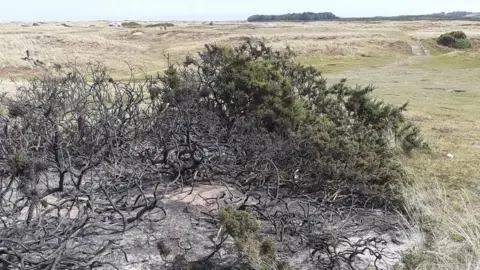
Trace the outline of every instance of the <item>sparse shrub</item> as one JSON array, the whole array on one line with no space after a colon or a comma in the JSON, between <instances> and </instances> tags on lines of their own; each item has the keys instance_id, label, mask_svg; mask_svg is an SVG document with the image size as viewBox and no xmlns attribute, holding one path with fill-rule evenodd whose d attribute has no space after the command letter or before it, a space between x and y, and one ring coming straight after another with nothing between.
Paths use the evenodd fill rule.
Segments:
<instances>
[{"instance_id":1,"label":"sparse shrub","mask_svg":"<svg viewBox=\"0 0 480 270\"><path fill-rule=\"evenodd\" d=\"M252 214L245 211L238 210L231 206L220 209L219 214L220 223L224 226L227 233L234 239L241 258L245 259L254 270L287 269L285 264L276 261L276 242L269 238L263 238L260 234L260 228L257 220ZM277 268L277 265L282 265L282 268Z\"/></svg>"},{"instance_id":2,"label":"sparse shrub","mask_svg":"<svg viewBox=\"0 0 480 270\"><path fill-rule=\"evenodd\" d=\"M141 28L142 26L142 25L136 22L124 22L120 25L122 25L122 27L127 28Z\"/></svg>"},{"instance_id":3,"label":"sparse shrub","mask_svg":"<svg viewBox=\"0 0 480 270\"><path fill-rule=\"evenodd\" d=\"M40 26L39 23L34 23L31 25L36 26Z\"/></svg>"},{"instance_id":4,"label":"sparse shrub","mask_svg":"<svg viewBox=\"0 0 480 270\"><path fill-rule=\"evenodd\" d=\"M140 35L145 33L144 32L140 30L136 29L137 30L130 31L132 32L130 33L134 35L135 34L139 35L138 34Z\"/></svg>"},{"instance_id":5,"label":"sparse shrub","mask_svg":"<svg viewBox=\"0 0 480 270\"><path fill-rule=\"evenodd\" d=\"M276 244L276 243L273 239L267 238L263 240L260 245L260 255L266 256L270 258L274 259L277 251Z\"/></svg>"},{"instance_id":6,"label":"sparse shrub","mask_svg":"<svg viewBox=\"0 0 480 270\"><path fill-rule=\"evenodd\" d=\"M210 22L209 25L212 26L215 24L212 22Z\"/></svg>"},{"instance_id":7,"label":"sparse shrub","mask_svg":"<svg viewBox=\"0 0 480 270\"><path fill-rule=\"evenodd\" d=\"M28 174L31 167L31 163L24 150L20 149L21 150L16 151L12 154L11 155L8 161L9 166L12 173L15 177L22 176L24 176Z\"/></svg>"},{"instance_id":8,"label":"sparse shrub","mask_svg":"<svg viewBox=\"0 0 480 270\"><path fill-rule=\"evenodd\" d=\"M256 236L259 232L259 226L258 222L252 214L245 211L239 211L232 207L227 207L221 209L219 213L219 219L221 224L225 226L225 228L229 235L235 238L248 238L252 236Z\"/></svg>"},{"instance_id":9,"label":"sparse shrub","mask_svg":"<svg viewBox=\"0 0 480 270\"><path fill-rule=\"evenodd\" d=\"M151 28L158 27L162 28L167 27L172 27L176 26L172 23L158 23L154 24L149 24L144 27Z\"/></svg>"},{"instance_id":10,"label":"sparse shrub","mask_svg":"<svg viewBox=\"0 0 480 270\"><path fill-rule=\"evenodd\" d=\"M73 27L65 23L60 24L65 27L69 27L67 28Z\"/></svg>"}]
</instances>

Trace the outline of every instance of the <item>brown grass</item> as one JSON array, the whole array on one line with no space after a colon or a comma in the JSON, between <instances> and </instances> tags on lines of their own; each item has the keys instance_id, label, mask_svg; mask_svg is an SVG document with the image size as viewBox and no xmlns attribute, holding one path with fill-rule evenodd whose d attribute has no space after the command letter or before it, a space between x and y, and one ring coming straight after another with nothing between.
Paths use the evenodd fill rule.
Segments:
<instances>
[{"instance_id":1,"label":"brown grass","mask_svg":"<svg viewBox=\"0 0 480 270\"><path fill-rule=\"evenodd\" d=\"M356 22L348 23L335 23L331 22L302 24L296 23L276 23L272 28L260 23L218 23L212 26L198 23L176 22L175 27L171 27L166 30L155 28L140 28L144 35L134 35L130 29L112 29L104 22L69 23L69 27L65 27L60 24L51 22L34 27L22 27L21 23L0 24L0 34L2 38L0 45L0 66L26 66L20 59L28 48L36 57L48 62L75 61L79 64L85 64L92 61L101 61L118 73L122 73L128 63L139 69L146 69L154 71L163 69L166 64L163 54L170 54L173 60L180 60L186 55L202 48L205 43L234 43L245 37L253 37L262 39L278 48L282 48L288 45L300 53L300 59L315 57L321 60L323 56L337 61L343 58L348 61L361 55L370 56L382 53L382 62L393 52L404 54L406 45L404 27L413 28L419 25L392 23L370 24ZM407 33L416 36L422 33L418 30ZM22 72L9 72L10 75L22 74ZM475 30L475 25L469 27Z\"/></svg>"}]
</instances>

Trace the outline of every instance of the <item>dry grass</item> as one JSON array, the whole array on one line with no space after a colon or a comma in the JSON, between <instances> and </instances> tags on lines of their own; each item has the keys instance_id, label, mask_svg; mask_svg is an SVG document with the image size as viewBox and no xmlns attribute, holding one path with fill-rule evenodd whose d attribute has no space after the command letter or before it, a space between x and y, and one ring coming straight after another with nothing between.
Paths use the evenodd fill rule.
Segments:
<instances>
[{"instance_id":1,"label":"dry grass","mask_svg":"<svg viewBox=\"0 0 480 270\"><path fill-rule=\"evenodd\" d=\"M35 27L21 23L0 24L0 78L21 77L32 71L31 67L20 59L28 48L35 57L50 63L75 60L80 66L92 61L101 61L111 68L114 76L123 77L129 65L139 71L144 70L151 72L163 70L167 64L163 54L170 54L172 61L179 61L185 56L201 49L205 43L233 44L245 37L254 37L263 40L277 48L290 46L299 53L299 60L320 68L330 80L337 80L346 76L352 84L373 84L377 86L376 96L392 103L399 104L410 101L408 117L420 125L433 150L431 154L417 154L403 161L415 179L415 185L406 189L405 194L412 206L421 210L420 223L430 236L427 246L413 255L426 260L416 260L411 269L480 269L480 217L476 210L480 208L480 118L480 75L480 46L464 52L455 52L435 46L433 39L446 32L463 29L472 38L480 39L480 22L383 22L377 23L351 22L277 23L272 27L259 23L217 23L212 26L200 23L178 22L166 30L155 28L140 28L142 34L134 33L132 29L109 29L106 22L68 23L69 28L57 23L41 23ZM431 52L432 56L414 56L410 47L422 44ZM449 152L456 157L452 160L445 157ZM2 84L7 91L13 84Z\"/></svg>"},{"instance_id":2,"label":"dry grass","mask_svg":"<svg viewBox=\"0 0 480 270\"><path fill-rule=\"evenodd\" d=\"M479 195L467 190L463 190L460 194L461 199L453 201L449 191L442 186L439 182L427 183L421 180L406 190L407 198L415 209L420 210L419 218L421 218L420 223L425 231L429 233L429 238L425 247L420 247L408 256L403 261L413 267L409 269L428 270L480 270L480 215L477 210L478 206L478 200L472 200Z\"/></svg>"},{"instance_id":3,"label":"dry grass","mask_svg":"<svg viewBox=\"0 0 480 270\"><path fill-rule=\"evenodd\" d=\"M50 63L66 61L75 61L81 65L93 61L101 61L120 75L128 63L136 68L153 71L161 70L167 65L163 54L170 54L173 60L180 60L186 55L202 48L205 43L216 43L229 44L234 43L245 37L251 37L262 39L276 47L283 48L288 45L297 51L301 60L314 57L320 61L312 62L315 66L326 57L332 62L336 61L355 62L363 55L371 58L370 62L376 62L378 53L382 52L380 65L384 64L386 59L392 59L390 54L393 50L403 55L408 48L400 29L396 24L334 23L310 23L306 24L288 23L278 23L272 28L260 23L230 23L210 25L197 23L176 22L175 26L165 30L157 28L141 28L142 34L135 34L132 29L109 29L106 22L93 22L89 23L69 23L70 28L58 23L41 23L36 27L19 23L0 24L0 34L2 38L0 45L0 77L24 74L31 67L20 59L27 49L36 57Z\"/></svg>"}]
</instances>

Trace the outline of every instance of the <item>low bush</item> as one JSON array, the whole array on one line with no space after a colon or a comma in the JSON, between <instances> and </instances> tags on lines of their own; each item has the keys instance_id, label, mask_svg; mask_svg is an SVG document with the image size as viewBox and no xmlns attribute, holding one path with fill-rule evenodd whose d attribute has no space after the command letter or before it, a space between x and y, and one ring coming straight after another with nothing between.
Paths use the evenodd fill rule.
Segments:
<instances>
[{"instance_id":1,"label":"low bush","mask_svg":"<svg viewBox=\"0 0 480 270\"><path fill-rule=\"evenodd\" d=\"M471 48L471 44L470 40L466 39L457 39L455 43L455 48L460 49L466 49Z\"/></svg>"},{"instance_id":2,"label":"low bush","mask_svg":"<svg viewBox=\"0 0 480 270\"><path fill-rule=\"evenodd\" d=\"M141 28L142 26L142 25L136 22L124 22L120 25L122 25L122 27L127 28Z\"/></svg>"},{"instance_id":3,"label":"low bush","mask_svg":"<svg viewBox=\"0 0 480 270\"><path fill-rule=\"evenodd\" d=\"M462 31L453 31L448 34L452 36L456 39L467 39L467 35Z\"/></svg>"},{"instance_id":4,"label":"low bush","mask_svg":"<svg viewBox=\"0 0 480 270\"><path fill-rule=\"evenodd\" d=\"M452 35L448 34L443 34L437 39L437 43L440 45L441 45L448 47L454 47L456 40Z\"/></svg>"},{"instance_id":5,"label":"low bush","mask_svg":"<svg viewBox=\"0 0 480 270\"><path fill-rule=\"evenodd\" d=\"M257 219L250 213L230 207L226 207L219 210L219 217L220 223L225 229L226 233L234 239L239 254L239 258L244 261L253 269L257 269L261 270L266 269L287 269L282 262L277 261L276 256L277 249L275 241L269 238L265 238L260 235L260 228Z\"/></svg>"},{"instance_id":6,"label":"low bush","mask_svg":"<svg viewBox=\"0 0 480 270\"><path fill-rule=\"evenodd\" d=\"M461 49L466 49L471 47L471 43L468 39L466 34L464 32L460 31L456 31L452 32L443 34L437 39L437 43L440 45L452 48Z\"/></svg>"},{"instance_id":7,"label":"low bush","mask_svg":"<svg viewBox=\"0 0 480 270\"><path fill-rule=\"evenodd\" d=\"M151 28L158 27L162 28L167 27L174 27L175 25L171 23L158 23L154 24L149 24L144 27Z\"/></svg>"}]
</instances>

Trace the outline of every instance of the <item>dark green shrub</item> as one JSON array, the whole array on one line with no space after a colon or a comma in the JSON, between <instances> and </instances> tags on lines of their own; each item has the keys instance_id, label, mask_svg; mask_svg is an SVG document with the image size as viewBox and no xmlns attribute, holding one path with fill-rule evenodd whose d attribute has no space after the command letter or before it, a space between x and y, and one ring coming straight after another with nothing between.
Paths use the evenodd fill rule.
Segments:
<instances>
[{"instance_id":1,"label":"dark green shrub","mask_svg":"<svg viewBox=\"0 0 480 270\"><path fill-rule=\"evenodd\" d=\"M455 48L460 49L466 49L471 48L471 42L467 39L457 39L455 43Z\"/></svg>"},{"instance_id":2,"label":"dark green shrub","mask_svg":"<svg viewBox=\"0 0 480 270\"><path fill-rule=\"evenodd\" d=\"M36 26L41 26L37 23L34 23L31 25Z\"/></svg>"},{"instance_id":3,"label":"dark green shrub","mask_svg":"<svg viewBox=\"0 0 480 270\"><path fill-rule=\"evenodd\" d=\"M167 27L174 27L175 25L171 23L158 23L154 24L149 24L144 27L151 28L158 27L162 28Z\"/></svg>"},{"instance_id":4,"label":"dark green shrub","mask_svg":"<svg viewBox=\"0 0 480 270\"><path fill-rule=\"evenodd\" d=\"M140 28L142 27L141 24L140 24L136 22L124 22L123 24L122 22L122 27L127 28Z\"/></svg>"},{"instance_id":5,"label":"dark green shrub","mask_svg":"<svg viewBox=\"0 0 480 270\"><path fill-rule=\"evenodd\" d=\"M467 49L471 47L471 43L468 39L465 33L461 31L455 31L449 33L443 34L437 39L437 43L440 45L452 48L461 49Z\"/></svg>"},{"instance_id":6,"label":"dark green shrub","mask_svg":"<svg viewBox=\"0 0 480 270\"><path fill-rule=\"evenodd\" d=\"M443 34L437 39L437 43L440 45L442 45L448 47L454 47L456 40L452 35L448 34Z\"/></svg>"},{"instance_id":7,"label":"dark green shrub","mask_svg":"<svg viewBox=\"0 0 480 270\"><path fill-rule=\"evenodd\" d=\"M269 131L281 132L298 131L300 127L326 130L338 126L350 127L355 134L359 131L375 132L375 139L371 140L381 145L388 145L392 140L400 144L409 143L413 148L421 146L421 140L411 124L401 115L407 106L397 107L370 98L369 94L373 91L373 87L355 88L348 87L345 80L329 87L319 71L312 67L307 67L293 61L294 53L288 49L283 52L274 51L263 43L256 43L250 40L235 49L207 44L205 51L200 53L200 59L187 58L185 65L199 69L199 74L213 80L215 87L199 86L202 102L209 103L208 107L217 108L227 125L232 125L238 118L247 116L255 118ZM179 81L178 77L172 78L168 81ZM215 99L205 98L213 94ZM393 136L387 136L388 131L392 132Z\"/></svg>"},{"instance_id":8,"label":"dark green shrub","mask_svg":"<svg viewBox=\"0 0 480 270\"><path fill-rule=\"evenodd\" d=\"M449 35L450 35L456 39L467 39L467 35L462 31L452 31L454 32L450 32Z\"/></svg>"},{"instance_id":9,"label":"dark green shrub","mask_svg":"<svg viewBox=\"0 0 480 270\"><path fill-rule=\"evenodd\" d=\"M309 12L304 12L302 13L293 13L278 15L256 15L250 16L247 20L250 22L261 22L282 21L329 21L334 20L339 18L330 12L317 13Z\"/></svg>"}]
</instances>

